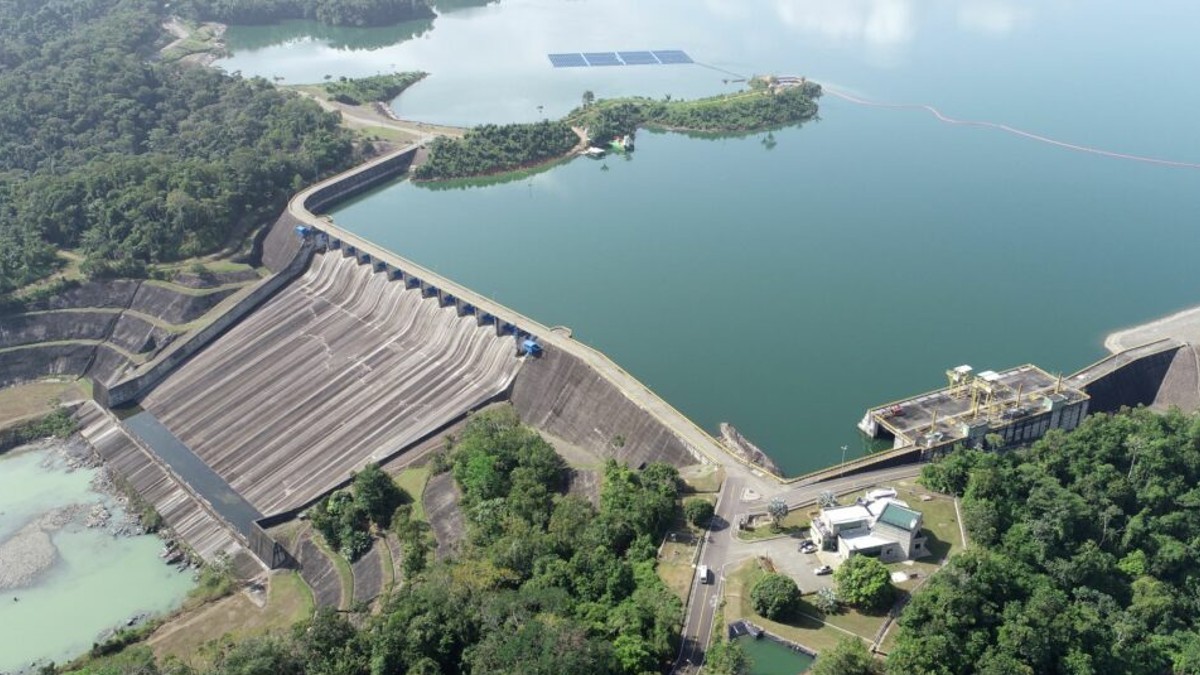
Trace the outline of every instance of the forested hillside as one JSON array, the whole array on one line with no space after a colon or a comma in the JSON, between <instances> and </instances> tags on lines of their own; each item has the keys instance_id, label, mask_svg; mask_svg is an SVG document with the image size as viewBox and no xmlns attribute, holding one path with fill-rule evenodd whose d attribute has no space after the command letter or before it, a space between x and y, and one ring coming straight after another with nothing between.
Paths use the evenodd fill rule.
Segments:
<instances>
[{"instance_id":1,"label":"forested hillside","mask_svg":"<svg viewBox=\"0 0 1200 675\"><path fill-rule=\"evenodd\" d=\"M338 127L338 118L297 96L276 91L266 80L234 78L212 70L156 63L152 60L160 40L158 3L148 0L19 0L0 4L0 294L48 274L54 269L56 247L80 247L86 256L85 270L94 273L139 274L147 263L168 261L218 250L233 234L276 214L294 189L354 163L350 133Z\"/></svg>"},{"instance_id":2,"label":"forested hillside","mask_svg":"<svg viewBox=\"0 0 1200 675\"><path fill-rule=\"evenodd\" d=\"M1003 455L961 450L925 470L923 478L931 488L962 494L963 516L973 548L955 558L927 584L902 614L897 644L887 661L888 673L1044 675L1048 674L1200 674L1200 418L1140 410L1115 416L1097 415L1071 434L1052 432L1028 450Z\"/></svg>"},{"instance_id":3,"label":"forested hillside","mask_svg":"<svg viewBox=\"0 0 1200 675\"><path fill-rule=\"evenodd\" d=\"M240 24L254 24L271 23L288 19L312 19L328 25L343 26L381 26L419 18L429 18L435 14L424 0L180 0L174 4L173 11L190 18Z\"/></svg>"}]
</instances>

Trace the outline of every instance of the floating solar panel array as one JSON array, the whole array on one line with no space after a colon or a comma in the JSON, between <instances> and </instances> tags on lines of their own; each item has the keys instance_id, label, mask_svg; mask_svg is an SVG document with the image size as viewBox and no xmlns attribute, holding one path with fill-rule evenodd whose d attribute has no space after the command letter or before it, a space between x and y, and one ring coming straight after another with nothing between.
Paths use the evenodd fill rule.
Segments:
<instances>
[{"instance_id":1,"label":"floating solar panel array","mask_svg":"<svg viewBox=\"0 0 1200 675\"><path fill-rule=\"evenodd\" d=\"M653 51L592 52L584 53L564 53L548 54L549 59L554 67L558 68L575 67L586 67L636 65L664 65L687 64L693 63L692 58L682 50L659 50Z\"/></svg>"}]
</instances>

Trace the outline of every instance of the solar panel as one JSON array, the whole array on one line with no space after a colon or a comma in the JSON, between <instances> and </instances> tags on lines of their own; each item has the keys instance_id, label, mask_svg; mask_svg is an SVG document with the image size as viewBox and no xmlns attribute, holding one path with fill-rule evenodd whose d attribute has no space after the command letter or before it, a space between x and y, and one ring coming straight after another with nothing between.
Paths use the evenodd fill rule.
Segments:
<instances>
[{"instance_id":1,"label":"solar panel","mask_svg":"<svg viewBox=\"0 0 1200 675\"><path fill-rule=\"evenodd\" d=\"M654 50L653 55L663 64L689 64L694 62L686 53L681 50Z\"/></svg>"},{"instance_id":2,"label":"solar panel","mask_svg":"<svg viewBox=\"0 0 1200 675\"><path fill-rule=\"evenodd\" d=\"M627 65L657 65L659 62L650 51L624 51L617 53L621 60Z\"/></svg>"},{"instance_id":3,"label":"solar panel","mask_svg":"<svg viewBox=\"0 0 1200 675\"><path fill-rule=\"evenodd\" d=\"M654 51L594 52L582 53L555 53L547 55L553 66L557 68L573 67L604 66L676 64L690 64L694 62L688 54L681 50L658 50Z\"/></svg>"},{"instance_id":4,"label":"solar panel","mask_svg":"<svg viewBox=\"0 0 1200 675\"><path fill-rule=\"evenodd\" d=\"M558 68L565 67L585 67L589 65L580 53L557 53L555 54L548 54L548 57L554 67Z\"/></svg>"},{"instance_id":5,"label":"solar panel","mask_svg":"<svg viewBox=\"0 0 1200 675\"><path fill-rule=\"evenodd\" d=\"M598 53L583 53L583 58L587 61L590 66L618 66L623 65L614 52L600 52Z\"/></svg>"}]
</instances>

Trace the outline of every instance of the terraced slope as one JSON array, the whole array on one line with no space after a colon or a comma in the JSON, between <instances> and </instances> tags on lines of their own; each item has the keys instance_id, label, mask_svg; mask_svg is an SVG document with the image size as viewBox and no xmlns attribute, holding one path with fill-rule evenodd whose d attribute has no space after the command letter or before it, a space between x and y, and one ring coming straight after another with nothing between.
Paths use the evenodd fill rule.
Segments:
<instances>
[{"instance_id":1,"label":"terraced slope","mask_svg":"<svg viewBox=\"0 0 1200 675\"><path fill-rule=\"evenodd\" d=\"M259 277L252 268L230 273L231 281L214 280L206 286L123 279L90 281L30 305L24 313L0 315L0 387L51 377L87 377L110 385L153 358L182 334L211 318L216 307L240 289L255 284Z\"/></svg>"},{"instance_id":2,"label":"terraced slope","mask_svg":"<svg viewBox=\"0 0 1200 675\"><path fill-rule=\"evenodd\" d=\"M520 365L512 338L497 337L492 327L478 327L473 317L459 317L452 307L445 307L336 252L315 256L307 272L168 377L142 403L184 443L266 516L298 509L345 480L365 462L383 460L507 390Z\"/></svg>"}]
</instances>

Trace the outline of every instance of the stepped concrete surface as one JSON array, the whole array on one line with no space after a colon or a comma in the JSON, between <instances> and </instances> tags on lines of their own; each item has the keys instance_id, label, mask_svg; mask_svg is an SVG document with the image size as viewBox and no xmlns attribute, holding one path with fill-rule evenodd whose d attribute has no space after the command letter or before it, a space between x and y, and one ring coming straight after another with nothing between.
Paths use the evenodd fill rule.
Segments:
<instances>
[{"instance_id":1,"label":"stepped concrete surface","mask_svg":"<svg viewBox=\"0 0 1200 675\"><path fill-rule=\"evenodd\" d=\"M499 338L491 327L478 327L473 317L459 317L455 311L361 264L336 252L316 255L304 276L286 287L167 377L142 402L171 432L258 510L269 516L301 508L349 479L351 473L368 462L384 460L507 391L520 365L512 338Z\"/></svg>"},{"instance_id":2,"label":"stepped concrete surface","mask_svg":"<svg viewBox=\"0 0 1200 675\"><path fill-rule=\"evenodd\" d=\"M206 561L212 561L223 553L233 558L251 558L247 555L239 556L244 549L232 533L203 504L181 485L129 437L116 419L92 401L82 405L77 414L81 434L105 461L107 467L122 478L155 508L176 535Z\"/></svg>"}]
</instances>

